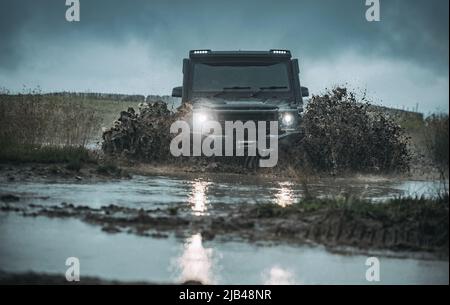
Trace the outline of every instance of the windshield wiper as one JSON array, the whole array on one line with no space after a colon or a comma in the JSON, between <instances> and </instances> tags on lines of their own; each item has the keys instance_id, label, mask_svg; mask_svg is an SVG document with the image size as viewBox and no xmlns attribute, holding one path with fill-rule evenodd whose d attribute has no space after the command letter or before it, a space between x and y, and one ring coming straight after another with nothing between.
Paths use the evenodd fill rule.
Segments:
<instances>
[{"instance_id":1,"label":"windshield wiper","mask_svg":"<svg viewBox=\"0 0 450 305\"><path fill-rule=\"evenodd\" d=\"M267 90L271 90L284 89L288 89L288 87L286 86L269 86L265 87L260 87L258 91L254 92L252 95L252 97L254 97L263 92Z\"/></svg>"},{"instance_id":2,"label":"windshield wiper","mask_svg":"<svg viewBox=\"0 0 450 305\"><path fill-rule=\"evenodd\" d=\"M233 86L231 87L224 87L221 92L219 92L213 95L215 97L216 97L223 94L230 92L229 90L251 90L252 88L248 86Z\"/></svg>"}]
</instances>

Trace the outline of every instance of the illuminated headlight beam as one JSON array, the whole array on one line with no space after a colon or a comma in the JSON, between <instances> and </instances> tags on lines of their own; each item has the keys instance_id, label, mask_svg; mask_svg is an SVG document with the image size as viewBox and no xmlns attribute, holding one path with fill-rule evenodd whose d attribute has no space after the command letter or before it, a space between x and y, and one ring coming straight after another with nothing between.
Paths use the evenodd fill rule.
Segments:
<instances>
[{"instance_id":1,"label":"illuminated headlight beam","mask_svg":"<svg viewBox=\"0 0 450 305\"><path fill-rule=\"evenodd\" d=\"M194 123L197 124L203 124L209 120L210 119L208 115L207 114L203 112L199 112L194 114Z\"/></svg>"},{"instance_id":2,"label":"illuminated headlight beam","mask_svg":"<svg viewBox=\"0 0 450 305\"><path fill-rule=\"evenodd\" d=\"M284 113L282 116L282 121L283 125L287 126L291 126L294 122L294 117L292 113Z\"/></svg>"}]
</instances>

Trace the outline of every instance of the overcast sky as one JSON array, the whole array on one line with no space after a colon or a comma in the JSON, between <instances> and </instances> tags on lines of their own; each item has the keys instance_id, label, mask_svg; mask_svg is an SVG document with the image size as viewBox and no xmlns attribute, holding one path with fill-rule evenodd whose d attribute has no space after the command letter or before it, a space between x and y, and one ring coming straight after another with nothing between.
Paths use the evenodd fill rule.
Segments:
<instances>
[{"instance_id":1,"label":"overcast sky","mask_svg":"<svg viewBox=\"0 0 450 305\"><path fill-rule=\"evenodd\" d=\"M120 0L81 0L81 22L70 23L65 20L65 0L0 0L0 87L15 91L39 87L44 91L83 91L140 94L170 94L172 87L181 85L182 77L181 70L182 58L187 56L189 50L206 48L216 50L267 50L273 48L290 49L300 62L302 85L309 87L312 94L317 94L337 84L345 84L360 91L367 90L370 97L383 105L413 109L418 104L421 112L448 111L449 79L449 15L449 0L381 0L381 21L368 23L365 18L365 0L298 0L294 1L236 0L207 1L187 0L147 0L124 1Z\"/></svg>"}]
</instances>

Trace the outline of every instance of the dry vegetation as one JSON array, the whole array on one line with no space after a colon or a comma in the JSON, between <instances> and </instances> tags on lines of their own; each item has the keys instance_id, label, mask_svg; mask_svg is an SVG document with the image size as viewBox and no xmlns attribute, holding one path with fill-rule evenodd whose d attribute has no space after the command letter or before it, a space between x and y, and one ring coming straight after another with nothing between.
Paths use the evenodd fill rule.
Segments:
<instances>
[{"instance_id":1,"label":"dry vegetation","mask_svg":"<svg viewBox=\"0 0 450 305\"><path fill-rule=\"evenodd\" d=\"M443 180L448 180L449 175L449 115L440 113L442 114L433 114L422 120L412 118L406 119L401 117L398 121L403 128L410 139L408 148L411 153L411 157L410 166L412 171L424 176L438 176Z\"/></svg>"},{"instance_id":2,"label":"dry vegetation","mask_svg":"<svg viewBox=\"0 0 450 305\"><path fill-rule=\"evenodd\" d=\"M88 146L93 144L100 139L101 127L111 125L118 112L130 105L137 105L137 102L130 102L94 99L81 96L67 94L53 95L45 95L38 92L29 92L29 93L16 95L0 94L0 143L0 160L24 162L30 161L45 162L62 162L75 159L83 160Z\"/></svg>"},{"instance_id":3,"label":"dry vegetation","mask_svg":"<svg viewBox=\"0 0 450 305\"><path fill-rule=\"evenodd\" d=\"M172 121L189 113L189 107L183 107L176 113L171 112L163 102L147 104L136 112L139 101L116 98L112 95L51 94L47 95L36 92L18 95L0 94L0 160L23 162L29 161L58 162L68 160L85 160L86 148L100 140L102 127L114 126L103 134L103 150L108 154L148 162L174 161L168 150L170 139L169 126ZM305 137L299 140L286 158L281 151L279 166L289 168L298 168L336 173L344 171L391 171L404 170L411 166L434 170L444 179L448 177L448 114L431 115L424 120L419 117L392 118L372 107L364 100L357 100L354 94L342 88L336 88L326 94L313 97L305 111L303 125ZM209 160L201 159L200 163L207 164ZM227 160L223 167L234 163Z\"/></svg>"},{"instance_id":4,"label":"dry vegetation","mask_svg":"<svg viewBox=\"0 0 450 305\"><path fill-rule=\"evenodd\" d=\"M432 115L425 119L425 125L423 129L425 146L428 156L432 163L435 168L439 171L440 175L448 177L449 159L449 115L440 114L438 115Z\"/></svg>"},{"instance_id":5,"label":"dry vegetation","mask_svg":"<svg viewBox=\"0 0 450 305\"><path fill-rule=\"evenodd\" d=\"M27 94L12 95L0 94L0 137L3 141L26 144L70 145L85 146L99 137L101 133L101 127L111 125L119 112L129 106L135 106L138 102L126 102L107 100L89 99L67 95L44 95L34 92Z\"/></svg>"}]
</instances>

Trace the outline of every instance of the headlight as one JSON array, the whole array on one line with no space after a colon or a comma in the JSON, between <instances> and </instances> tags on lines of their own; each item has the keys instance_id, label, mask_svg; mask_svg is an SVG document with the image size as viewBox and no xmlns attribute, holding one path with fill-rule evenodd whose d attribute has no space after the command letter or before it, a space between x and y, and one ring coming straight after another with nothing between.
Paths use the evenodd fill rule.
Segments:
<instances>
[{"instance_id":1,"label":"headlight","mask_svg":"<svg viewBox=\"0 0 450 305\"><path fill-rule=\"evenodd\" d=\"M200 112L199 113L195 113L193 117L194 120L194 124L200 124L200 125L208 121L210 118L206 113Z\"/></svg>"},{"instance_id":2,"label":"headlight","mask_svg":"<svg viewBox=\"0 0 450 305\"><path fill-rule=\"evenodd\" d=\"M202 111L198 111L193 113L193 127L196 132L204 133L205 132L203 129L204 124L208 122L208 121L212 121L215 119L214 118L210 113Z\"/></svg>"},{"instance_id":3,"label":"headlight","mask_svg":"<svg viewBox=\"0 0 450 305\"><path fill-rule=\"evenodd\" d=\"M284 126L290 126L295 122L294 117L292 113L284 113L282 116L282 122Z\"/></svg>"}]
</instances>

